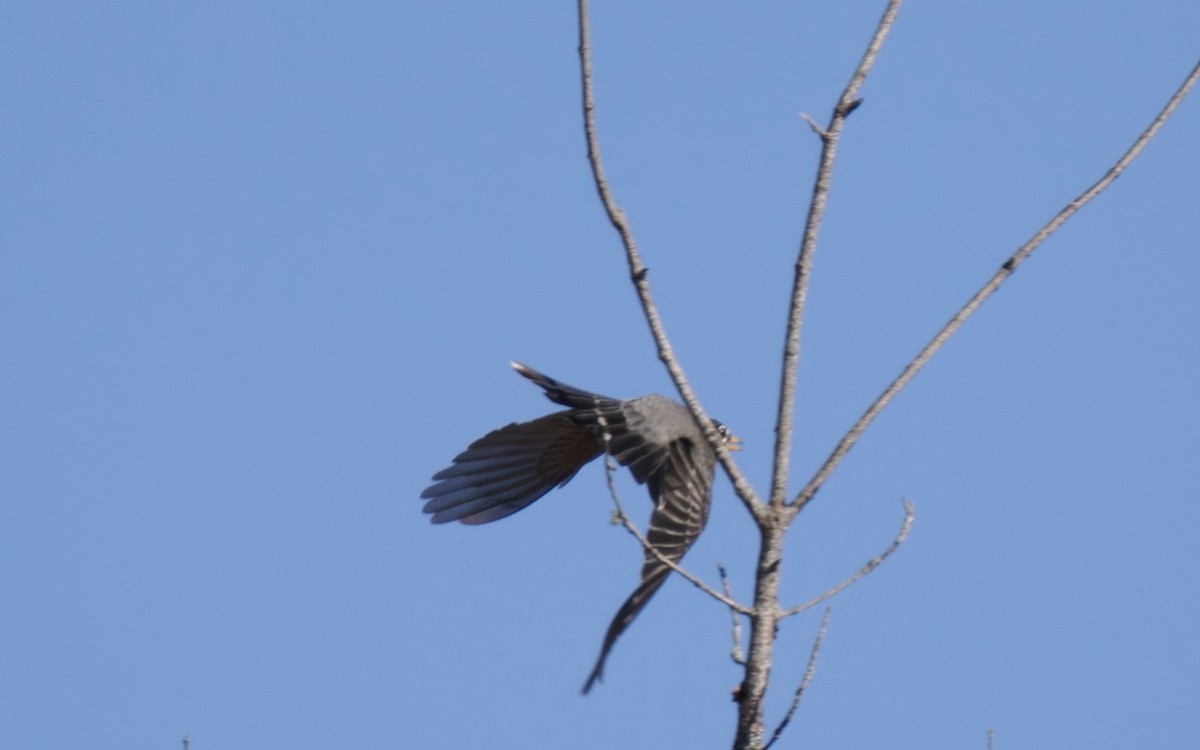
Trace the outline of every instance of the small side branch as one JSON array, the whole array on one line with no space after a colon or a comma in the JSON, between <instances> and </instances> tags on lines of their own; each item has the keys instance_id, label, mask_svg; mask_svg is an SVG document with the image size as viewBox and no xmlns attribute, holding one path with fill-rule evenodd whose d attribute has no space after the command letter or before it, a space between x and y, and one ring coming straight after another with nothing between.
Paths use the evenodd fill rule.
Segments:
<instances>
[{"instance_id":1,"label":"small side branch","mask_svg":"<svg viewBox=\"0 0 1200 750\"><path fill-rule=\"evenodd\" d=\"M608 489L616 507L616 519L635 537L645 550L702 591L736 612L747 615L753 614L753 609L742 604L719 592L663 554L653 546L629 519L624 510L615 485L615 468L610 456L606 454L604 463Z\"/></svg>"},{"instance_id":2,"label":"small side branch","mask_svg":"<svg viewBox=\"0 0 1200 750\"><path fill-rule=\"evenodd\" d=\"M1112 183L1142 151L1176 109L1200 77L1199 62L1174 93L1160 112L1132 145L1100 179L1069 203L1001 265L992 277L979 289L900 373L842 438L828 458L790 505L798 510L810 502L867 428L901 389L906 386L942 346L989 297L1001 286L1044 240Z\"/></svg>"},{"instance_id":3,"label":"small side branch","mask_svg":"<svg viewBox=\"0 0 1200 750\"><path fill-rule=\"evenodd\" d=\"M876 569L906 540L915 517L915 509L913 503L906 498L902 500L905 512L904 520L898 534L888 548L865 564L860 570L853 575L812 600L783 611L779 618L795 615L832 598Z\"/></svg>"},{"instance_id":4,"label":"small side branch","mask_svg":"<svg viewBox=\"0 0 1200 750\"><path fill-rule=\"evenodd\" d=\"M733 662L741 666L745 666L745 657L741 646L742 634L741 622L737 611L731 607L730 611L732 623L731 630L732 645L730 655ZM717 565L722 584L723 593L728 599L733 600L733 593L723 564L719 563Z\"/></svg>"},{"instance_id":5,"label":"small side branch","mask_svg":"<svg viewBox=\"0 0 1200 750\"><path fill-rule=\"evenodd\" d=\"M805 691L813 679L815 672L816 663L826 632L831 612L831 608L827 606L825 610L811 650L807 667L803 678L794 695L793 700L786 715L774 732L771 739L764 745L764 750L769 749L781 735L792 719L802 700Z\"/></svg>"},{"instance_id":6,"label":"small side branch","mask_svg":"<svg viewBox=\"0 0 1200 750\"><path fill-rule=\"evenodd\" d=\"M732 459L712 421L700 404L675 355L651 294L648 279L648 270L642 261L629 223L624 212L616 203L604 172L595 119L595 102L592 76L590 34L587 0L578 0L579 48L584 126L588 155L598 196L611 223L619 235L625 250L630 275L658 353L679 393L706 437L734 486L736 493L753 516L758 517L757 509L762 505L752 487Z\"/></svg>"},{"instance_id":7,"label":"small side branch","mask_svg":"<svg viewBox=\"0 0 1200 750\"><path fill-rule=\"evenodd\" d=\"M827 140L831 137L829 133L807 114L802 112L801 115L802 119L808 124L813 131L824 140Z\"/></svg>"}]
</instances>

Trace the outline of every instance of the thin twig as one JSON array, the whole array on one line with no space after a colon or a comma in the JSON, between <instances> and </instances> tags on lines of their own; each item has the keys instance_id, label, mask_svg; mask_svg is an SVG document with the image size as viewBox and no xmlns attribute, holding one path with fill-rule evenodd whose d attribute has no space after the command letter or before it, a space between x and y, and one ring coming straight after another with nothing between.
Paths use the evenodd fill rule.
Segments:
<instances>
[{"instance_id":1,"label":"thin twig","mask_svg":"<svg viewBox=\"0 0 1200 750\"><path fill-rule=\"evenodd\" d=\"M579 30L579 51L581 71L584 122L588 157L598 195L611 223L618 233L623 244L632 281L659 355L680 395L703 432L734 486L736 493L751 513L757 517L761 503L753 489L732 459L721 437L693 391L675 355L656 307L647 281L648 269L643 263L626 216L613 197L603 168L595 121L595 105L591 66L591 52L587 0L578 0Z\"/></svg>"},{"instance_id":2,"label":"thin twig","mask_svg":"<svg viewBox=\"0 0 1200 750\"><path fill-rule=\"evenodd\" d=\"M820 595L804 603L780 612L780 618L788 617L797 614L832 598L876 569L906 540L915 517L915 510L912 502L905 498L901 500L904 506L905 514L901 527L897 535L887 549L869 561L853 575Z\"/></svg>"},{"instance_id":3,"label":"thin twig","mask_svg":"<svg viewBox=\"0 0 1200 750\"><path fill-rule=\"evenodd\" d=\"M739 665L745 666L745 658L741 644L742 634L741 623L738 612L732 609L730 611L732 623L731 635L732 643L730 655L733 662ZM718 561L717 566L722 585L722 590L726 597L732 600L733 596L731 585L728 579L726 570L722 564Z\"/></svg>"},{"instance_id":4,"label":"thin twig","mask_svg":"<svg viewBox=\"0 0 1200 750\"><path fill-rule=\"evenodd\" d=\"M629 519L625 512L615 485L615 467L610 456L606 453L604 461L607 485L616 508L616 518L638 541L646 551L704 592L736 612L748 615L753 613L752 609L722 594L666 556L657 548L653 546ZM605 437L607 447L608 437L606 432Z\"/></svg>"},{"instance_id":5,"label":"thin twig","mask_svg":"<svg viewBox=\"0 0 1200 750\"><path fill-rule=\"evenodd\" d=\"M828 132L818 124L806 113L801 112L800 115L802 119L806 122L815 133L824 139L828 138L829 136Z\"/></svg>"},{"instance_id":6,"label":"thin twig","mask_svg":"<svg viewBox=\"0 0 1200 750\"><path fill-rule=\"evenodd\" d=\"M764 750L769 749L781 735L792 719L800 704L804 693L814 677L816 663L827 628L831 612L831 608L827 606L825 610L811 650L807 667L801 683L794 694L793 700L786 715L774 732L770 741L764 746Z\"/></svg>"},{"instance_id":7,"label":"thin twig","mask_svg":"<svg viewBox=\"0 0 1200 750\"><path fill-rule=\"evenodd\" d=\"M1200 77L1200 64L1196 65L1151 123L1139 136L1134 143L1101 178L1068 204L1016 251L943 327L870 406L839 442L834 450L791 504L798 510L808 503L828 479L865 430L900 390L904 388L942 346L984 302L999 288L1045 239L1113 182L1141 152L1175 110Z\"/></svg>"},{"instance_id":8,"label":"thin twig","mask_svg":"<svg viewBox=\"0 0 1200 750\"><path fill-rule=\"evenodd\" d=\"M823 145L819 166L814 184L801 245L795 267L782 366L773 468L769 504L780 510L785 504L794 416L801 334L814 252L829 193L839 137L846 118L858 105L858 94L898 13L901 0L890 0L861 60L834 109L828 126L823 129L805 115L810 125L820 135Z\"/></svg>"}]
</instances>

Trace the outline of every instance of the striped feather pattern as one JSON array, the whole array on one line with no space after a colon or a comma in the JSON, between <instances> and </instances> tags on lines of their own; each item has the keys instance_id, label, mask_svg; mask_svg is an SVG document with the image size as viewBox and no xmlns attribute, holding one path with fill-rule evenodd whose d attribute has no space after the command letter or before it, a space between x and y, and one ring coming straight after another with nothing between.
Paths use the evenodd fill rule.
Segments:
<instances>
[{"instance_id":1,"label":"striped feather pattern","mask_svg":"<svg viewBox=\"0 0 1200 750\"><path fill-rule=\"evenodd\" d=\"M511 515L539 499L552 489L568 482L580 468L601 453L601 446L586 428L579 426L562 411L529 422L515 423L489 433L455 457L451 466L434 475L435 483L422 492L421 497L428 500L422 510L432 514L434 524L458 521L468 524L481 524Z\"/></svg>"},{"instance_id":2,"label":"striped feather pattern","mask_svg":"<svg viewBox=\"0 0 1200 750\"><path fill-rule=\"evenodd\" d=\"M711 503L711 488L715 467L715 457L705 442L699 447L684 437L669 444L669 456L662 470L651 476L648 485L655 507L646 537L647 541L669 559L678 563L694 543L706 525ZM605 661L615 642L667 579L672 569L647 550L645 557L639 586L622 605L614 617L605 635L600 655L583 688L585 695L602 678Z\"/></svg>"}]
</instances>

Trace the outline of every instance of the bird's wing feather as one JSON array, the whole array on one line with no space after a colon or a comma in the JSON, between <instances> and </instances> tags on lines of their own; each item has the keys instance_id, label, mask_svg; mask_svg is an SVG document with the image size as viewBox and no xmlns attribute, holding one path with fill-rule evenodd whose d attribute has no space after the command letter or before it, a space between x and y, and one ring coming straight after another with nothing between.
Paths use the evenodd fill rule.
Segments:
<instances>
[{"instance_id":1,"label":"bird's wing feather","mask_svg":"<svg viewBox=\"0 0 1200 750\"><path fill-rule=\"evenodd\" d=\"M668 559L678 563L705 528L711 503L711 490L715 464L706 445L698 445L686 438L669 443L667 464L649 478L649 490L655 505L646 539ZM606 659L617 639L666 580L671 568L646 550L639 586L622 605L611 622L604 639L600 655L582 691L586 694L602 675Z\"/></svg>"},{"instance_id":2,"label":"bird's wing feather","mask_svg":"<svg viewBox=\"0 0 1200 750\"><path fill-rule=\"evenodd\" d=\"M575 423L566 412L559 412L527 422L509 424L482 437L453 459L452 465L434 475L435 483L424 490L420 496L428 501L422 510L432 514L432 523L460 521L466 524L486 523L515 513L571 479L580 468L601 453L602 446L587 428Z\"/></svg>"},{"instance_id":3,"label":"bird's wing feather","mask_svg":"<svg viewBox=\"0 0 1200 750\"><path fill-rule=\"evenodd\" d=\"M671 444L669 460L665 469L651 478L649 489L655 505L646 539L666 557L676 562L682 558L702 532L707 522L711 503L711 493L715 467L715 458L707 445L696 445L685 439ZM657 557L647 552L642 574L644 579L653 569L663 565Z\"/></svg>"}]
</instances>

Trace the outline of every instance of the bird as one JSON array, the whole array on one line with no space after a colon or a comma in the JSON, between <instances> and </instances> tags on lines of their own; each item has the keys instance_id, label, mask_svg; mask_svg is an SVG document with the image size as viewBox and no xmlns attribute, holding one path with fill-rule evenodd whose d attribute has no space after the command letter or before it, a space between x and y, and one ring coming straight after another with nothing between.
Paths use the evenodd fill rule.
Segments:
<instances>
[{"instance_id":1,"label":"bird","mask_svg":"<svg viewBox=\"0 0 1200 750\"><path fill-rule=\"evenodd\" d=\"M588 392L565 384L513 360L512 369L540 387L550 401L569 408L525 422L514 422L482 436L454 458L450 466L433 475L433 483L420 494L433 524L457 522L469 525L487 524L516 513L572 479L583 466L606 452L630 470L637 483L646 485L654 507L645 539L666 558L677 564L703 531L709 515L716 454L686 407L668 397L654 394L623 400ZM616 641L667 579L671 567L646 549L638 586L620 607L607 629L598 658L581 691L585 694L602 678L605 662ZM742 443L722 423L712 420L726 448L739 451Z\"/></svg>"}]
</instances>

